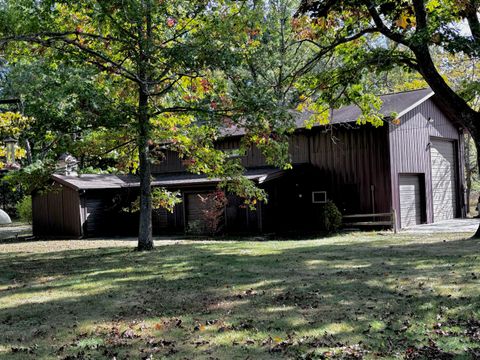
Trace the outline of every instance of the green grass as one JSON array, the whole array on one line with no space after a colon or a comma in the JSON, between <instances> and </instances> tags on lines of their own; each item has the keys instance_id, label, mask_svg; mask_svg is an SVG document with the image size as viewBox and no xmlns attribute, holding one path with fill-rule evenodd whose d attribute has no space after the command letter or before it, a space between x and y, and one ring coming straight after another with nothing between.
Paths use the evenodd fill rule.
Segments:
<instances>
[{"instance_id":1,"label":"green grass","mask_svg":"<svg viewBox=\"0 0 480 360\"><path fill-rule=\"evenodd\" d=\"M318 240L257 242L249 241L158 241L154 252L140 253L133 251L136 242L112 240L28 242L0 242L0 359L112 359L215 358L226 359L299 358L308 359L334 356L346 358L414 358L423 355L438 358L450 354L459 359L473 358L480 348L480 241L461 234L425 236L365 233L341 235Z\"/></svg>"}]
</instances>

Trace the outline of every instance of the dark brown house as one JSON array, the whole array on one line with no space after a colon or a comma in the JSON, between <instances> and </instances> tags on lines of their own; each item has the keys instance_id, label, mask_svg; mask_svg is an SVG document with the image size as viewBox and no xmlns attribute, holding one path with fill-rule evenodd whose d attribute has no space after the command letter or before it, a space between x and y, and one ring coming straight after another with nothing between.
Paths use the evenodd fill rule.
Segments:
<instances>
[{"instance_id":1,"label":"dark brown house","mask_svg":"<svg viewBox=\"0 0 480 360\"><path fill-rule=\"evenodd\" d=\"M334 111L329 127L317 126L310 130L305 129L304 120L299 118L296 132L291 136L290 151L293 169L285 171L267 167L263 157L257 149L253 149L242 161L246 168L246 176L255 181L269 193L268 204L258 204L256 211L243 208L239 200L231 196L223 215L224 230L228 232L268 232L290 230L319 230L323 223L321 211L326 200L332 200L349 222L367 223L374 221L384 225L393 220L391 227L403 228L422 223L428 223L465 216L463 160L463 130L446 116L431 90L426 89L382 96L382 114L398 113L398 120L386 119L384 126L356 125L360 111L356 106L350 106ZM133 234L137 231L138 215L128 212L128 204L137 196L138 182L134 176L100 175L66 176L53 175L53 181L58 190L45 194L35 194L33 198L33 229L36 236L84 237ZM183 200L172 213L162 210L154 210L154 233L159 234L184 231L203 218L199 195L213 191L218 181L187 173L177 155L167 151L165 162L154 168L155 177L153 185L181 191ZM238 147L241 135L237 133L227 137L217 145L224 150Z\"/></svg>"}]
</instances>

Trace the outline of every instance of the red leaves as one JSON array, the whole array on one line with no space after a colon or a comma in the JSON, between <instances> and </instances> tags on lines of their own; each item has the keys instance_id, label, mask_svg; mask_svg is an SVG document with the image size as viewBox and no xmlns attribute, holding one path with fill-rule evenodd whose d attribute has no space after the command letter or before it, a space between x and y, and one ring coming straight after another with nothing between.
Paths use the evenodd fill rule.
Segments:
<instances>
[{"instance_id":1,"label":"red leaves","mask_svg":"<svg viewBox=\"0 0 480 360\"><path fill-rule=\"evenodd\" d=\"M210 82L206 79L202 78L200 81L200 83L202 87L204 92L208 92L212 90L212 86Z\"/></svg>"},{"instance_id":2,"label":"red leaves","mask_svg":"<svg viewBox=\"0 0 480 360\"><path fill-rule=\"evenodd\" d=\"M177 20L176 19L172 17L168 17L166 23L167 27L171 28L175 26L177 24Z\"/></svg>"},{"instance_id":3,"label":"red leaves","mask_svg":"<svg viewBox=\"0 0 480 360\"><path fill-rule=\"evenodd\" d=\"M206 227L206 230L212 234L218 233L221 221L223 217L225 207L228 203L228 199L223 191L218 189L213 192L206 195L198 195L202 203L202 217Z\"/></svg>"},{"instance_id":4,"label":"red leaves","mask_svg":"<svg viewBox=\"0 0 480 360\"><path fill-rule=\"evenodd\" d=\"M192 166L196 164L196 160L194 159L184 159L182 162L183 166L187 167Z\"/></svg>"}]
</instances>

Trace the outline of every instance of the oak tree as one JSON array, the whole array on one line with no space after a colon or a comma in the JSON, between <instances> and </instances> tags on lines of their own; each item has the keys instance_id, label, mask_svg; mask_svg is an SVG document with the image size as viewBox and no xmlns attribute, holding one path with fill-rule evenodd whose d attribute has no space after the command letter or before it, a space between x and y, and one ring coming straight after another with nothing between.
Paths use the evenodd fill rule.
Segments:
<instances>
[{"instance_id":1,"label":"oak tree","mask_svg":"<svg viewBox=\"0 0 480 360\"><path fill-rule=\"evenodd\" d=\"M348 83L360 83L368 72L387 72L399 67L407 71L419 73L434 92L442 105L444 111L470 133L477 148L480 148L480 113L473 103L480 93L480 83L478 75L459 83L448 70L451 66L442 66L441 62L448 56L459 56L473 64L477 63L480 55L480 27L479 14L480 2L476 0L454 0L450 1L428 0L344 0L340 1L322 0L303 0L297 14L298 18L307 18L315 32L312 38L322 54L327 50L348 54L347 61L341 64L342 83L331 89L331 94L339 94L342 85Z\"/></svg>"}]
</instances>

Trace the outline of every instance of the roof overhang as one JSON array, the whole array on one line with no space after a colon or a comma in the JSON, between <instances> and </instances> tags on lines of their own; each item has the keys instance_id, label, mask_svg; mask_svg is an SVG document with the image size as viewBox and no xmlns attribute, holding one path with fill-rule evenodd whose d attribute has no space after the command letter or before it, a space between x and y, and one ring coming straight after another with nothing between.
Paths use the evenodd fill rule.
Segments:
<instances>
[{"instance_id":1,"label":"roof overhang","mask_svg":"<svg viewBox=\"0 0 480 360\"><path fill-rule=\"evenodd\" d=\"M403 116L423 103L436 94L432 91L431 92L410 106L399 112L397 116L399 118Z\"/></svg>"},{"instance_id":2,"label":"roof overhang","mask_svg":"<svg viewBox=\"0 0 480 360\"><path fill-rule=\"evenodd\" d=\"M54 181L62 185L78 191L83 190L119 189L128 188L138 188L140 185L139 178L132 175L123 175L105 174L101 175L93 174L86 174L78 176L70 176L55 174L51 176ZM154 176L152 180L151 186L171 188L179 188L202 186L213 186L224 180L230 179L210 178L205 176L185 173L180 174L165 174ZM243 174L246 178L260 184L267 182L282 176L285 171L273 168L259 168L257 169L249 169Z\"/></svg>"},{"instance_id":3,"label":"roof overhang","mask_svg":"<svg viewBox=\"0 0 480 360\"><path fill-rule=\"evenodd\" d=\"M393 113L399 118L411 111L435 95L433 91L429 88L420 89L382 95L378 96L382 101L382 106L378 113L382 114L385 120L391 119L390 115ZM331 109L329 114L330 118L328 124L323 125L319 124L315 124L310 128L307 129L306 124L314 113L308 110L300 111L290 110L295 123L295 132L318 129L323 129L327 126L343 126L346 124L355 124L362 114L361 109L356 105L352 104L336 109ZM237 126L233 126L223 130L220 139L241 137L245 134L245 130Z\"/></svg>"}]
</instances>

